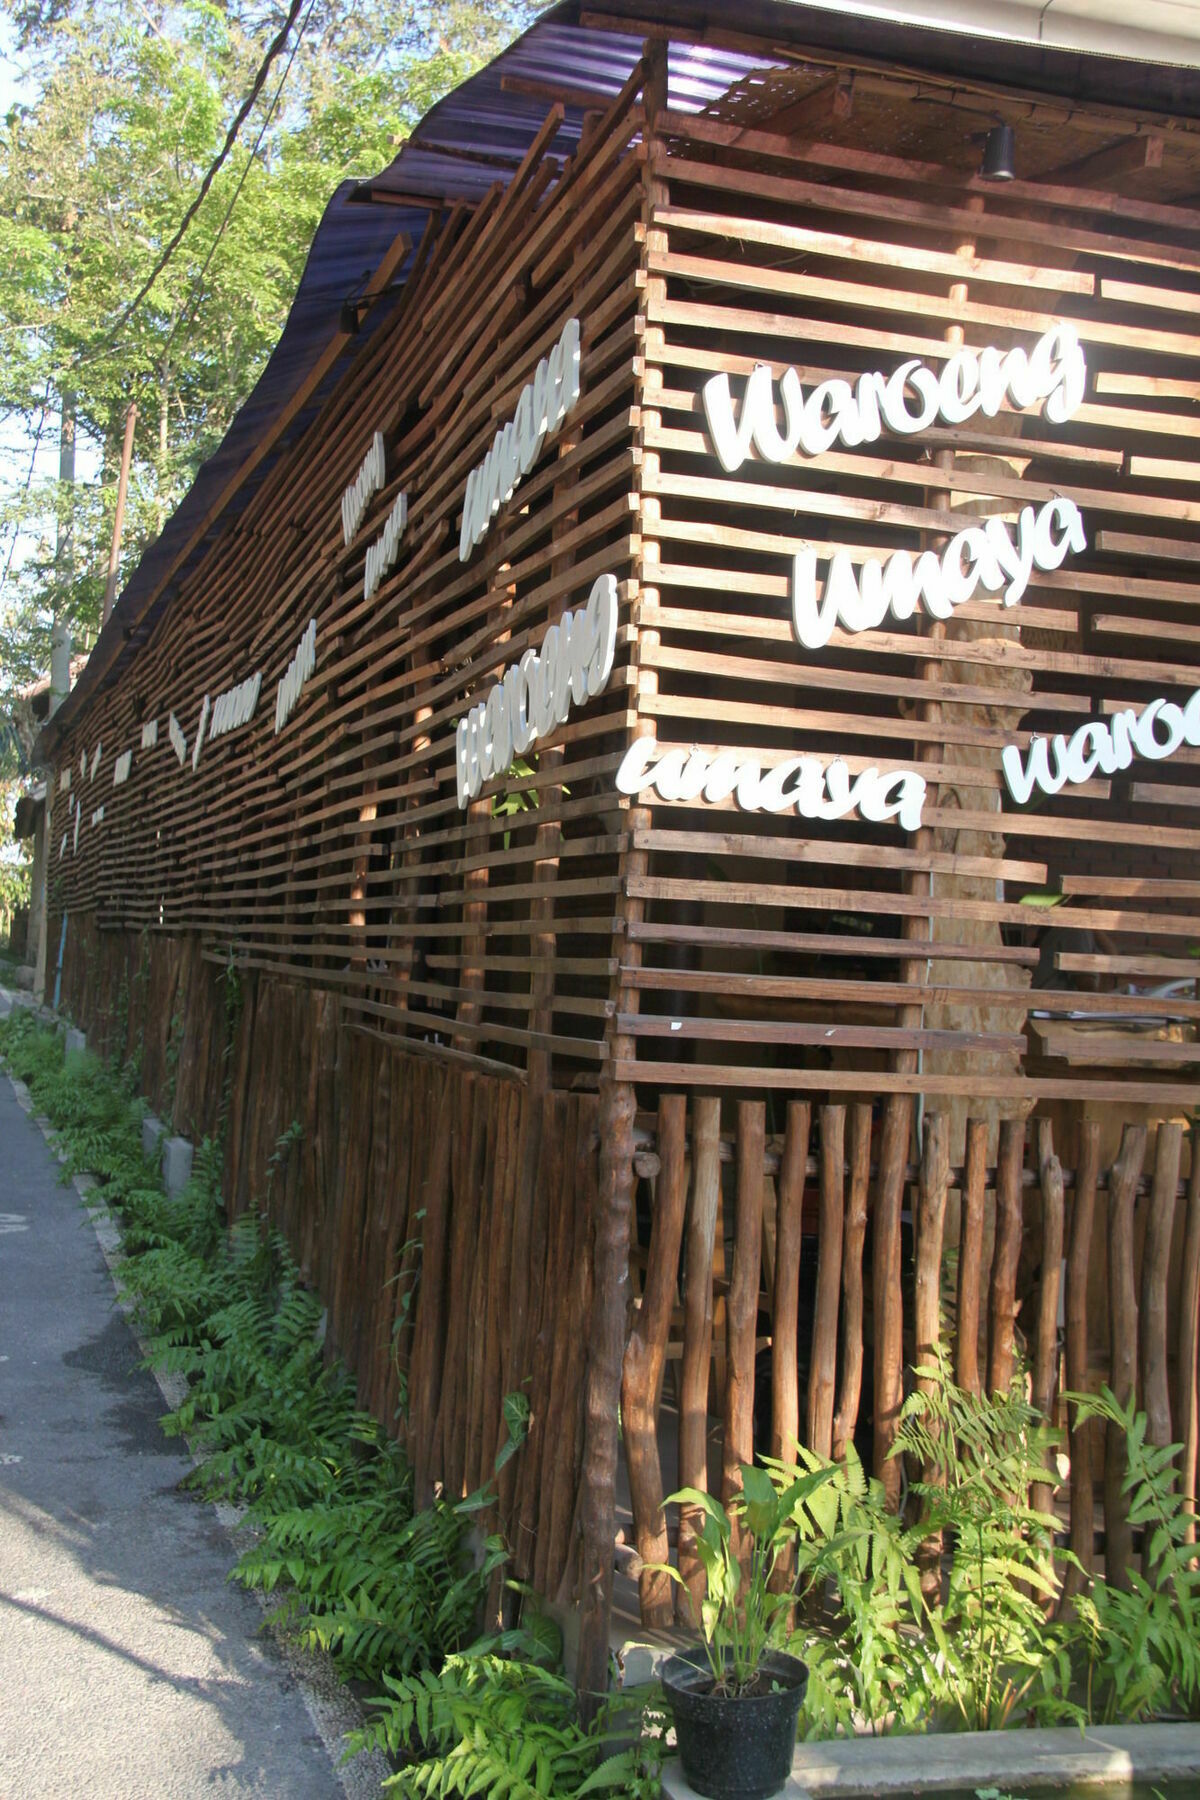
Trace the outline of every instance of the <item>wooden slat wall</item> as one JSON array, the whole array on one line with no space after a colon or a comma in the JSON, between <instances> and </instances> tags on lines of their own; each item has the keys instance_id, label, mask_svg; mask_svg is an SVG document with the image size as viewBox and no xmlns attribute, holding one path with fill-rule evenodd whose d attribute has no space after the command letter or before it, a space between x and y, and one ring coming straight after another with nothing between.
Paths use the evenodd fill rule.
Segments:
<instances>
[{"instance_id":1,"label":"wooden slat wall","mask_svg":"<svg viewBox=\"0 0 1200 1800\"><path fill-rule=\"evenodd\" d=\"M101 925L202 934L207 955L330 989L361 1017L429 1051L521 1067L531 1047L558 1054L563 1079L598 1066L606 1005L620 815L606 775L627 716L623 648L606 694L528 755L528 773L491 785L469 816L456 805L454 724L566 606L582 602L600 572L626 584L634 539L630 492L638 353L634 327L641 165L628 151L641 120L633 81L564 170L548 152L561 112L556 108L521 171L473 210L434 214L397 312L374 334L297 445L282 457L235 520L227 520L119 681L93 699L64 739L57 768L71 770L71 794L55 797L52 862L56 906L74 918L93 909ZM467 563L459 562L459 524L466 479L572 314L582 323L581 399ZM202 702L262 669L262 695L250 726L204 744L196 773L190 762ZM348 549L342 543L340 502L378 428L388 436L387 478ZM363 560L402 488L408 492L408 527L394 568L364 603ZM316 668L283 732L274 735L275 688L311 617L317 621ZM181 768L166 738L172 709L186 733L189 758ZM122 787L111 785L115 755L133 749L132 775ZM538 827L558 827L557 871L537 841ZM77 852L66 810L78 796L83 812ZM158 719L158 746L141 750L141 722ZM94 780L79 767L100 743L104 752ZM530 941L537 897L538 961ZM494 808L506 788L515 811Z\"/></svg>"},{"instance_id":2,"label":"wooden slat wall","mask_svg":"<svg viewBox=\"0 0 1200 1800\"><path fill-rule=\"evenodd\" d=\"M1200 252L1193 209L1103 198L1115 221L1072 187L981 184L948 167L878 153L868 101L855 100L855 124L836 145L730 118L670 114L648 158L656 196L644 342L655 411L645 417L639 487L659 551L655 605L633 615L653 636L634 656L654 677L637 704L662 746L746 750L768 765L801 752L924 772L929 782L924 829L916 837L851 818L832 824L640 797L653 819L633 840L649 857L629 888L644 904L624 973L638 1000L617 1026L636 1046L613 1073L658 1083L733 1082L741 1089L894 1090L1021 1101L1078 1095L1184 1104L1196 1098L1196 985L1149 1004L1128 990L1193 969L1200 750L1017 810L1004 792L998 751L1160 695L1183 701L1200 683L1200 572L1191 547L1200 500L1194 402L1179 397L1200 369ZM1064 427L1009 409L998 418L773 465L754 458L724 475L708 435L699 388L714 370L730 371L735 396L755 363L796 367L805 386L921 358L936 368L956 343L1028 346L1057 319L1073 322L1089 364L1085 403ZM1061 495L1077 500L1090 548L1033 581L1018 607L972 602L931 632L929 618L835 638L824 651L804 652L791 637L788 579L793 550L918 551L972 519ZM1020 905L1024 894L1048 889L1070 897L1053 915Z\"/></svg>"}]
</instances>

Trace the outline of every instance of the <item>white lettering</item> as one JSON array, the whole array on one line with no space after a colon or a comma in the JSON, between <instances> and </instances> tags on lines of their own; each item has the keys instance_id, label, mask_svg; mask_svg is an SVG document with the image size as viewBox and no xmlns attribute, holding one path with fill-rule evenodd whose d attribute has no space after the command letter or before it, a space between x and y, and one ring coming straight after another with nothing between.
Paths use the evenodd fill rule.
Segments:
<instances>
[{"instance_id":1,"label":"white lettering","mask_svg":"<svg viewBox=\"0 0 1200 1800\"><path fill-rule=\"evenodd\" d=\"M492 518L534 466L546 437L554 433L580 395L580 326L578 318L570 318L549 356L540 360L532 378L521 391L512 420L496 433L490 449L467 476L460 533L459 558L464 562L489 529Z\"/></svg>"},{"instance_id":2,"label":"white lettering","mask_svg":"<svg viewBox=\"0 0 1200 1800\"><path fill-rule=\"evenodd\" d=\"M791 586L793 629L798 642L807 649L823 648L838 625L851 633L879 626L889 611L898 620L909 618L919 602L932 617L947 618L980 589L1002 595L1006 607L1020 600L1032 569L1049 570L1059 567L1068 551L1087 548L1082 518L1073 502L1055 497L1035 515L1031 507L1021 510L1015 544L1004 521L994 516L983 526L971 525L951 539L940 557L930 550L921 554L915 564L909 552L899 551L886 559L867 558L856 577L849 553L839 550L829 562L823 594L817 599L817 555L807 548L794 556ZM1055 524L1062 535L1052 535Z\"/></svg>"},{"instance_id":3,"label":"white lettering","mask_svg":"<svg viewBox=\"0 0 1200 1800\"><path fill-rule=\"evenodd\" d=\"M703 385L702 398L711 440L724 469L734 473L755 448L766 461L784 462L799 448L808 456L816 456L839 440L848 448L876 441L881 434L880 412L891 431L906 436L926 429L939 417L949 424L963 423L978 410L995 417L1007 397L1020 410L1041 404L1052 423L1066 423L1082 401L1087 376L1083 353L1074 328L1060 321L1043 334L1028 355L1020 346L1008 351L959 349L949 358L940 376L914 358L890 374L863 374L852 396L847 383L837 380L820 383L806 402L797 372L789 368L778 383L786 426L778 429L773 379L768 365L757 365L745 382L740 409L736 416L728 374L716 374Z\"/></svg>"},{"instance_id":4,"label":"white lettering","mask_svg":"<svg viewBox=\"0 0 1200 1800\"><path fill-rule=\"evenodd\" d=\"M169 716L168 723L168 736L173 749L181 766L187 759L187 745L185 735L173 711Z\"/></svg>"},{"instance_id":5,"label":"white lettering","mask_svg":"<svg viewBox=\"0 0 1200 1800\"><path fill-rule=\"evenodd\" d=\"M299 700L302 689L315 668L316 644L316 621L314 617L310 622L287 668L278 683L275 716L275 734L280 732Z\"/></svg>"},{"instance_id":6,"label":"white lettering","mask_svg":"<svg viewBox=\"0 0 1200 1800\"><path fill-rule=\"evenodd\" d=\"M617 623L617 589L614 577L603 575L594 582L586 603L575 612L567 611L546 632L540 651L531 648L507 671L482 702L476 704L457 722L455 747L458 803L463 807L476 797L487 779L507 772L515 755L522 755L536 739L549 735L568 715L572 701L577 706L603 692L611 672Z\"/></svg>"},{"instance_id":7,"label":"white lettering","mask_svg":"<svg viewBox=\"0 0 1200 1800\"><path fill-rule=\"evenodd\" d=\"M380 537L367 548L364 569L364 598L369 600L377 589L384 575L396 561L400 544L407 522L407 491L402 491L394 502Z\"/></svg>"},{"instance_id":8,"label":"white lettering","mask_svg":"<svg viewBox=\"0 0 1200 1800\"><path fill-rule=\"evenodd\" d=\"M114 763L113 785L118 786L123 784L128 780L131 770L133 752L128 750L117 757Z\"/></svg>"},{"instance_id":9,"label":"white lettering","mask_svg":"<svg viewBox=\"0 0 1200 1800\"><path fill-rule=\"evenodd\" d=\"M1046 794L1058 793L1065 784L1078 785L1087 781L1099 770L1110 775L1128 768L1136 754L1157 761L1172 755L1184 742L1200 746L1200 688L1182 706L1164 698L1153 699L1140 713L1123 708L1108 719L1088 720L1068 739L1058 734L1049 742L1043 737L1033 737L1023 758L1018 745L1005 745L1000 756L1008 791L1019 806L1028 804L1036 788ZM1055 770L1050 770L1050 747L1054 752ZM1166 737L1158 736L1160 726Z\"/></svg>"},{"instance_id":10,"label":"white lettering","mask_svg":"<svg viewBox=\"0 0 1200 1800\"><path fill-rule=\"evenodd\" d=\"M826 765L819 758L803 756L788 760L763 773L760 762L751 756L740 760L730 751L713 754L694 747L689 754L678 748L661 753L653 735L633 740L615 776L618 791L633 796L652 790L663 800L689 803L700 797L715 805L734 795L742 810L778 813L792 809L807 818L838 819L856 810L874 823L896 818L904 830L915 831L920 827L926 788L925 778L914 771L865 767L852 782L848 766L838 757Z\"/></svg>"},{"instance_id":11,"label":"white lettering","mask_svg":"<svg viewBox=\"0 0 1200 1800\"><path fill-rule=\"evenodd\" d=\"M370 500L384 485L386 460L385 444L382 432L376 431L369 449L352 484L344 492L341 504L341 513L344 541L347 548L357 533Z\"/></svg>"}]
</instances>

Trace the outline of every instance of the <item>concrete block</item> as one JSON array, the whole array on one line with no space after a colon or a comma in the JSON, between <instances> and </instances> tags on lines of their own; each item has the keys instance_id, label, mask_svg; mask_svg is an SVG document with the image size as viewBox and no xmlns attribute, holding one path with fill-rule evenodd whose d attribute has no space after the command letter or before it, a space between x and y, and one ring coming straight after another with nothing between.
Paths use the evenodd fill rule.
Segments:
<instances>
[{"instance_id":1,"label":"concrete block","mask_svg":"<svg viewBox=\"0 0 1200 1800\"><path fill-rule=\"evenodd\" d=\"M176 1197L186 1185L192 1173L193 1155L193 1144L184 1137L170 1137L163 1140L163 1173L164 1185L169 1196Z\"/></svg>"},{"instance_id":2,"label":"concrete block","mask_svg":"<svg viewBox=\"0 0 1200 1800\"><path fill-rule=\"evenodd\" d=\"M86 1033L76 1028L68 1028L65 1034L65 1049L67 1054L80 1053L86 1051Z\"/></svg>"},{"instance_id":3,"label":"concrete block","mask_svg":"<svg viewBox=\"0 0 1200 1800\"><path fill-rule=\"evenodd\" d=\"M153 1157L167 1127L153 1115L148 1115L142 1120L141 1131L141 1141L143 1157L149 1158Z\"/></svg>"}]
</instances>

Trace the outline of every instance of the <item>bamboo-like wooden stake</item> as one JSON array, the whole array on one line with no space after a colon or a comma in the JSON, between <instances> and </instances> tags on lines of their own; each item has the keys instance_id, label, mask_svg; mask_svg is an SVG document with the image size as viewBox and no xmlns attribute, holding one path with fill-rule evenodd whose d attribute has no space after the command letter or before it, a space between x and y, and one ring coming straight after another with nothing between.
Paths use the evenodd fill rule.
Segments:
<instances>
[{"instance_id":1,"label":"bamboo-like wooden stake","mask_svg":"<svg viewBox=\"0 0 1200 1800\"><path fill-rule=\"evenodd\" d=\"M1022 1231L1022 1180L1024 1149L1024 1121L1015 1119L1001 1121L996 1181L996 1237L990 1283L988 1389L993 1394L1007 1391L1013 1375L1016 1278Z\"/></svg>"},{"instance_id":2,"label":"bamboo-like wooden stake","mask_svg":"<svg viewBox=\"0 0 1200 1800\"><path fill-rule=\"evenodd\" d=\"M901 1282L901 1214L912 1096L891 1093L885 1107L876 1185L873 1243L873 1287L875 1338L874 1387L875 1400L874 1471L882 1482L890 1508L897 1511L900 1499L900 1469L891 1452L897 1433L903 1397L903 1306Z\"/></svg>"},{"instance_id":3,"label":"bamboo-like wooden stake","mask_svg":"<svg viewBox=\"0 0 1200 1800\"><path fill-rule=\"evenodd\" d=\"M922 1371L932 1367L940 1341L941 1294L940 1286L949 1172L949 1144L948 1121L944 1113L925 1113L918 1205L914 1315L916 1377L919 1390L930 1393L937 1383L934 1377ZM934 1604L940 1598L942 1533L934 1530L922 1542L919 1553L922 1592L928 1604ZM930 1485L939 1483L940 1471L935 1459L929 1458L922 1469L923 1480Z\"/></svg>"},{"instance_id":4,"label":"bamboo-like wooden stake","mask_svg":"<svg viewBox=\"0 0 1200 1800\"><path fill-rule=\"evenodd\" d=\"M857 1425L861 1395L863 1366L863 1257L869 1189L872 1109L868 1103L860 1102L852 1106L849 1163L850 1175L843 1250L843 1298L842 1371L839 1401L833 1428L833 1455L843 1461Z\"/></svg>"},{"instance_id":5,"label":"bamboo-like wooden stake","mask_svg":"<svg viewBox=\"0 0 1200 1800\"><path fill-rule=\"evenodd\" d=\"M1168 1373L1168 1277L1182 1145L1182 1124L1172 1121L1158 1124L1155 1163L1143 1255L1139 1351L1143 1388L1143 1406L1147 1419L1147 1441L1161 1448L1173 1441ZM1143 1574L1152 1579L1151 1533L1145 1532L1143 1542Z\"/></svg>"},{"instance_id":6,"label":"bamboo-like wooden stake","mask_svg":"<svg viewBox=\"0 0 1200 1800\"><path fill-rule=\"evenodd\" d=\"M1200 1415L1197 1360L1200 1353L1200 1147L1194 1127L1189 1134L1190 1163L1180 1295L1179 1347L1179 1385L1183 1447L1180 1469L1180 1490L1192 1515L1186 1541L1195 1542L1196 1534L1198 1452L1200 1448Z\"/></svg>"},{"instance_id":7,"label":"bamboo-like wooden stake","mask_svg":"<svg viewBox=\"0 0 1200 1800\"><path fill-rule=\"evenodd\" d=\"M765 1134L765 1102L744 1099L737 1106L737 1185L733 1258L727 1309L728 1370L725 1399L722 1486L722 1500L725 1505L742 1484L741 1466L753 1460L754 1369L760 1280ZM735 1526L734 1542L738 1555L744 1560L749 1550Z\"/></svg>"},{"instance_id":8,"label":"bamboo-like wooden stake","mask_svg":"<svg viewBox=\"0 0 1200 1800\"><path fill-rule=\"evenodd\" d=\"M830 1104L822 1108L820 1120L820 1196L817 1279L808 1388L807 1443L816 1454L827 1459L832 1453L833 1416L837 1363L839 1294L841 1280L844 1221L844 1160L845 1106Z\"/></svg>"},{"instance_id":9,"label":"bamboo-like wooden stake","mask_svg":"<svg viewBox=\"0 0 1200 1800\"><path fill-rule=\"evenodd\" d=\"M685 1248L684 1334L680 1387L679 1484L708 1492L707 1427L713 1320L713 1245L720 1193L720 1099L712 1095L694 1100L692 1142L692 1189ZM678 1563L685 1586L676 1596L681 1621L698 1628L700 1603L705 1591L705 1576L694 1545L701 1518L697 1509L685 1506L680 1509Z\"/></svg>"},{"instance_id":10,"label":"bamboo-like wooden stake","mask_svg":"<svg viewBox=\"0 0 1200 1800\"><path fill-rule=\"evenodd\" d=\"M1064 1182L1060 1161L1050 1150L1048 1133L1038 1146L1047 1152L1039 1170L1043 1214L1042 1261L1034 1335L1032 1377L1032 1401L1048 1422L1052 1422L1058 1379L1058 1324L1061 1289L1064 1234ZM1055 1482L1035 1483L1030 1497L1034 1509L1049 1514Z\"/></svg>"},{"instance_id":11,"label":"bamboo-like wooden stake","mask_svg":"<svg viewBox=\"0 0 1200 1800\"><path fill-rule=\"evenodd\" d=\"M979 1340L982 1250L987 1170L988 1126L985 1119L968 1119L966 1132L957 1290L956 1343L956 1382L966 1391L979 1395L982 1386L979 1370Z\"/></svg>"},{"instance_id":12,"label":"bamboo-like wooden stake","mask_svg":"<svg viewBox=\"0 0 1200 1800\"><path fill-rule=\"evenodd\" d=\"M666 1564L669 1556L657 1427L657 1409L676 1285L686 1197L686 1093L672 1092L660 1097L658 1119L659 1173L655 1184L654 1212L643 1295L625 1352L622 1387L622 1421L637 1546L643 1565ZM666 1628L674 1619L673 1583L667 1573L644 1565L639 1574L641 1622L647 1628Z\"/></svg>"},{"instance_id":13,"label":"bamboo-like wooden stake","mask_svg":"<svg viewBox=\"0 0 1200 1800\"><path fill-rule=\"evenodd\" d=\"M1066 1312L1066 1384L1069 1392L1087 1392L1089 1368L1088 1274L1099 1170L1100 1127L1097 1122L1086 1122L1080 1126L1080 1152L1073 1193L1067 1273ZM1079 1421L1077 1405L1071 1405L1069 1415L1070 1487L1070 1547L1082 1568L1069 1565L1063 1577L1063 1602L1080 1590L1094 1567L1094 1500L1093 1449L1095 1433L1093 1421Z\"/></svg>"},{"instance_id":14,"label":"bamboo-like wooden stake","mask_svg":"<svg viewBox=\"0 0 1200 1800\"><path fill-rule=\"evenodd\" d=\"M1135 1396L1137 1382L1137 1305L1134 1262L1134 1204L1146 1148L1146 1128L1140 1125L1125 1125L1119 1157L1109 1176L1109 1295L1111 1351L1111 1388L1118 1402L1125 1405ZM1106 1432L1104 1483L1105 1531L1105 1575L1110 1584L1128 1590L1132 1547L1128 1500L1122 1487L1126 1466L1124 1436L1118 1427L1110 1424Z\"/></svg>"},{"instance_id":15,"label":"bamboo-like wooden stake","mask_svg":"<svg viewBox=\"0 0 1200 1800\"><path fill-rule=\"evenodd\" d=\"M788 1106L784 1144L777 1184L777 1215L775 1273L772 1314L772 1420L771 1451L776 1458L795 1461L799 1437L798 1314L803 1202L807 1173L807 1159L812 1107L808 1101L791 1101ZM795 1560L789 1546L785 1546L777 1561L773 1577L774 1590L782 1592L790 1588Z\"/></svg>"},{"instance_id":16,"label":"bamboo-like wooden stake","mask_svg":"<svg viewBox=\"0 0 1200 1800\"><path fill-rule=\"evenodd\" d=\"M1173 1440L1167 1365L1167 1293L1171 1247L1182 1146L1182 1125L1175 1121L1161 1122L1156 1133L1155 1163L1144 1247L1139 1322L1139 1358L1142 1376L1142 1404L1147 1417L1147 1441L1162 1448Z\"/></svg>"},{"instance_id":17,"label":"bamboo-like wooden stake","mask_svg":"<svg viewBox=\"0 0 1200 1800\"><path fill-rule=\"evenodd\" d=\"M635 1097L632 1085L606 1080L601 1083L600 1136L600 1178L594 1244L594 1287L588 1334L588 1365L584 1401L585 1433L581 1499L582 1543L580 1625L577 1683L583 1715L591 1716L607 1688L615 1529L615 1496L618 1454L617 1417L625 1333L630 1227L632 1212Z\"/></svg>"}]
</instances>

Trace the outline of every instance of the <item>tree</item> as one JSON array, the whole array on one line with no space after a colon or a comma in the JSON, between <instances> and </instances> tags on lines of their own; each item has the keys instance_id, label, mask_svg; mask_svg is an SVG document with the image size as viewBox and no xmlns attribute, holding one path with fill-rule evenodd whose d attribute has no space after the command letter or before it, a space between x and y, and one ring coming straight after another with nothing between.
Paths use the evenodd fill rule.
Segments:
<instances>
[{"instance_id":1,"label":"tree","mask_svg":"<svg viewBox=\"0 0 1200 1800\"><path fill-rule=\"evenodd\" d=\"M11 693L47 667L50 623L57 611L85 641L98 627L125 412L136 401L138 417L122 562L126 574L225 431L277 340L326 200L341 179L367 176L388 162L427 107L527 22L537 8L517 1L431 0L415 8L396 0L363 9L312 0L278 55L236 142L177 248L142 300L130 309L192 203L286 11L247 0L118 5L112 0L0 0L37 86L35 101L14 105L0 127L0 415L27 443L53 446L65 418L98 453L99 479L62 482L35 472L11 485L0 513L0 716ZM64 533L74 548L70 560L60 553Z\"/></svg>"}]
</instances>

